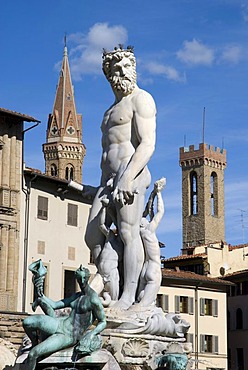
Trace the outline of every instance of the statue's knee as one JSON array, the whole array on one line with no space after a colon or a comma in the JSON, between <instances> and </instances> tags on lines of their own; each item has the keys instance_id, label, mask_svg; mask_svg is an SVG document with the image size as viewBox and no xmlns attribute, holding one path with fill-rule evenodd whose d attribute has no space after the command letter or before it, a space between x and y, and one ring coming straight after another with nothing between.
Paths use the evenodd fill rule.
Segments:
<instances>
[{"instance_id":1,"label":"statue's knee","mask_svg":"<svg viewBox=\"0 0 248 370\"><path fill-rule=\"evenodd\" d=\"M95 234L93 230L89 226L86 230L84 240L85 238L85 242L89 249L92 250L97 243L96 244L95 236L96 232Z\"/></svg>"},{"instance_id":2,"label":"statue's knee","mask_svg":"<svg viewBox=\"0 0 248 370\"><path fill-rule=\"evenodd\" d=\"M31 326L32 326L32 324L33 320L31 316L26 318L23 320L23 327L25 328L26 327L27 328Z\"/></svg>"},{"instance_id":3,"label":"statue's knee","mask_svg":"<svg viewBox=\"0 0 248 370\"><path fill-rule=\"evenodd\" d=\"M34 349L33 347L29 353L28 358L30 361L32 360L36 360L39 356L38 353L36 349L36 347L34 347Z\"/></svg>"}]
</instances>

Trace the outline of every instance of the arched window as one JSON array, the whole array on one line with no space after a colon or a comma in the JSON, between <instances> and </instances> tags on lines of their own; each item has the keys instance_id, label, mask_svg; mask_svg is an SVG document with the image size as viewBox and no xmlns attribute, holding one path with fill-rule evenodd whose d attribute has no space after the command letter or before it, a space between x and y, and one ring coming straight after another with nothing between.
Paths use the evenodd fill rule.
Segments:
<instances>
[{"instance_id":1,"label":"arched window","mask_svg":"<svg viewBox=\"0 0 248 370\"><path fill-rule=\"evenodd\" d=\"M236 311L236 329L243 329L243 314L242 309L238 308Z\"/></svg>"},{"instance_id":2,"label":"arched window","mask_svg":"<svg viewBox=\"0 0 248 370\"><path fill-rule=\"evenodd\" d=\"M51 176L57 176L58 175L57 170L57 166L54 164L52 164L51 167Z\"/></svg>"},{"instance_id":3,"label":"arched window","mask_svg":"<svg viewBox=\"0 0 248 370\"><path fill-rule=\"evenodd\" d=\"M218 204L218 193L217 178L217 174L214 172L212 172L210 178L210 191L211 209L211 215L213 216L217 216Z\"/></svg>"},{"instance_id":4,"label":"arched window","mask_svg":"<svg viewBox=\"0 0 248 370\"><path fill-rule=\"evenodd\" d=\"M197 178L197 174L194 170L190 175L190 214L192 215L196 215L198 212L198 189Z\"/></svg>"},{"instance_id":5,"label":"arched window","mask_svg":"<svg viewBox=\"0 0 248 370\"><path fill-rule=\"evenodd\" d=\"M74 167L70 164L69 163L66 167L65 172L65 176L66 180L73 180L74 176Z\"/></svg>"}]
</instances>

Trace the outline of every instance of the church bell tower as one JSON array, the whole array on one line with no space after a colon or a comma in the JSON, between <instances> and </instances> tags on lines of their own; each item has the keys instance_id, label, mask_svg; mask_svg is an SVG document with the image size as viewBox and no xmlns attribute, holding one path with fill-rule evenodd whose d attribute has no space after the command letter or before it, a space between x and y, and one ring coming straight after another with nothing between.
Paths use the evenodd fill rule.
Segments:
<instances>
[{"instance_id":1,"label":"church bell tower","mask_svg":"<svg viewBox=\"0 0 248 370\"><path fill-rule=\"evenodd\" d=\"M82 183L82 166L86 150L84 145L82 142L82 114L77 114L76 109L73 86L72 84L66 44L65 43L62 65L60 73L52 112L49 116L48 120L46 138L46 143L43 144L43 150L45 161L45 173L48 175L57 177L68 180L73 180Z\"/></svg>"},{"instance_id":2,"label":"church bell tower","mask_svg":"<svg viewBox=\"0 0 248 370\"><path fill-rule=\"evenodd\" d=\"M183 147L180 148L180 165L182 169L182 210L183 232L183 249L189 247L209 244L223 241L225 240L224 203L224 172L226 165L226 151L217 147L210 146L202 142L197 149L191 144L189 148Z\"/></svg>"}]
</instances>

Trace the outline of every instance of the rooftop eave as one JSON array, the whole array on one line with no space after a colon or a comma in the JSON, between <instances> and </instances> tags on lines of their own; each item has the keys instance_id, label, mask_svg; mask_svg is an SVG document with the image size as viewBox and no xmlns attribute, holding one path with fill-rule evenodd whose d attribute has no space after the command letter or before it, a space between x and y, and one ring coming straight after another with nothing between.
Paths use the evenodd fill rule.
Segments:
<instances>
[{"instance_id":1,"label":"rooftop eave","mask_svg":"<svg viewBox=\"0 0 248 370\"><path fill-rule=\"evenodd\" d=\"M21 118L22 121L29 122L35 122L39 123L42 121L40 121L35 118L31 116L14 111L3 108L0 107L0 114L4 115L13 116L11 117Z\"/></svg>"}]
</instances>

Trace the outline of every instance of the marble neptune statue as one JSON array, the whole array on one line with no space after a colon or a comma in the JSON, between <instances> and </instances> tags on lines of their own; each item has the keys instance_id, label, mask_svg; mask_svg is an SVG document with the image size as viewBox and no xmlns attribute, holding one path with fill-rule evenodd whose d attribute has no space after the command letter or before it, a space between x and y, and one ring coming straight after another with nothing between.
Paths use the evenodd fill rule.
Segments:
<instances>
[{"instance_id":1,"label":"marble neptune statue","mask_svg":"<svg viewBox=\"0 0 248 370\"><path fill-rule=\"evenodd\" d=\"M117 231L123 245L123 287L120 297L114 305L115 309L129 309L136 300L139 279L145 259L145 254L140 229L140 224L144 208L145 193L151 182L151 176L147 166L155 148L156 109L154 101L151 95L137 86L136 79L136 63L133 49L129 46L125 51L121 45L112 52L103 51L103 71L111 86L116 100L105 113L101 127L102 137L101 182L92 205L85 237L86 242L92 253L97 269L101 260L101 255L105 242L105 235L99 227L99 217L102 207L102 199L108 198L113 206L112 210L115 216ZM106 223L106 227L112 223L112 217L109 217Z\"/></svg>"}]
</instances>

